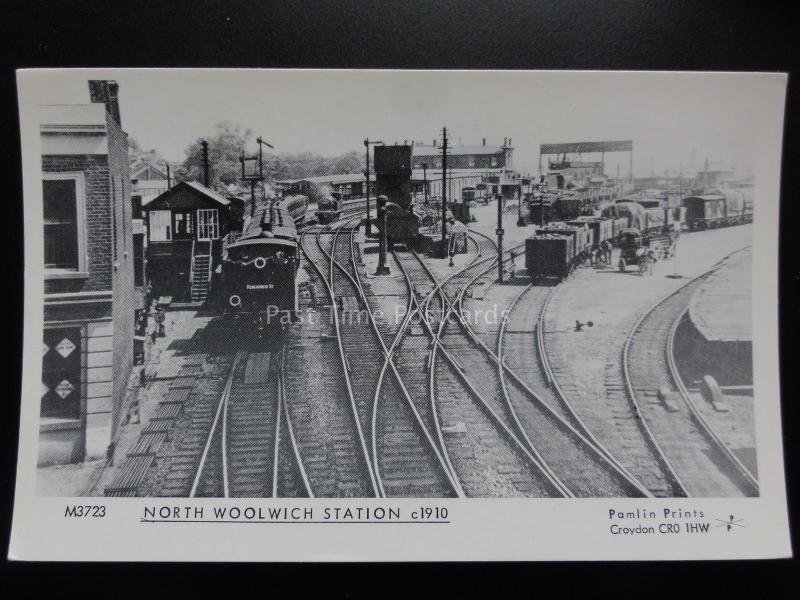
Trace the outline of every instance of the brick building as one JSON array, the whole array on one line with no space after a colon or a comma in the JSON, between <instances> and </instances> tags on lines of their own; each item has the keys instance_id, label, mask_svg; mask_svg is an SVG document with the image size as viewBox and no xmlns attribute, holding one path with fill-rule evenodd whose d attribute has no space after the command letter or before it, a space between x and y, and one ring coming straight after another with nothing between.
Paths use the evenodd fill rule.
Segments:
<instances>
[{"instance_id":1,"label":"brick building","mask_svg":"<svg viewBox=\"0 0 800 600\"><path fill-rule=\"evenodd\" d=\"M448 146L448 168L459 170L463 169L494 170L513 169L513 149L510 138L505 138L502 146L486 145L485 137L480 145L454 145ZM427 145L414 142L413 149L413 169L423 169L423 163L427 164L428 169L441 169L442 163L442 153L441 146Z\"/></svg>"},{"instance_id":2,"label":"brick building","mask_svg":"<svg viewBox=\"0 0 800 600\"><path fill-rule=\"evenodd\" d=\"M127 135L122 129L117 98L118 86L114 81L89 81L91 104L41 106L40 134L42 151L42 197L44 220L44 334L39 453L39 465L75 462L104 456L120 422L123 401L132 364L134 313L140 302L134 294L131 198Z\"/></svg>"}]
</instances>

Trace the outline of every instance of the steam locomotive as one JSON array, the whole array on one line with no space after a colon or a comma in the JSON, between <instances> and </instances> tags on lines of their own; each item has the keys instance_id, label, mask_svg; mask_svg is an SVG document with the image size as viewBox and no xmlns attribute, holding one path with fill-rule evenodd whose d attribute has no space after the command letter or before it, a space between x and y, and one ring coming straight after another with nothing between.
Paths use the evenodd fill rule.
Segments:
<instances>
[{"instance_id":1,"label":"steam locomotive","mask_svg":"<svg viewBox=\"0 0 800 600\"><path fill-rule=\"evenodd\" d=\"M390 241L406 241L415 239L419 233L420 219L413 209L412 195L412 147L408 145L375 146L374 155L374 162L377 194L386 196L388 200L386 207L387 229L387 235Z\"/></svg>"},{"instance_id":2,"label":"steam locomotive","mask_svg":"<svg viewBox=\"0 0 800 600\"><path fill-rule=\"evenodd\" d=\"M341 218L342 212L342 208L341 194L338 192L330 192L319 199L317 204L318 208L316 212L317 221L322 224L327 224L335 221Z\"/></svg>"},{"instance_id":3,"label":"steam locomotive","mask_svg":"<svg viewBox=\"0 0 800 600\"><path fill-rule=\"evenodd\" d=\"M297 227L304 222L308 204L308 197L299 195L285 197L281 199L265 199L255 210L253 215L246 218L240 234L232 237L223 250L218 301L220 312L240 316L251 316L259 325L280 323L287 316L291 317L297 310L297 295L296 276L300 261Z\"/></svg>"}]
</instances>

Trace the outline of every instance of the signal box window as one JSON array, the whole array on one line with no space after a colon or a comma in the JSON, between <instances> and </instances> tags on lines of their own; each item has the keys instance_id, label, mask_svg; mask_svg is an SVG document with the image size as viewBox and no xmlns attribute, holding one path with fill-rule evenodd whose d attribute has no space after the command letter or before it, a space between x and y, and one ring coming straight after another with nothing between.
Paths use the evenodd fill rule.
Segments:
<instances>
[{"instance_id":1,"label":"signal box window","mask_svg":"<svg viewBox=\"0 0 800 600\"><path fill-rule=\"evenodd\" d=\"M78 174L55 174L46 176L43 180L44 256L45 268L52 269L78 271L83 269L82 251L83 241L83 193L82 176Z\"/></svg>"},{"instance_id":2,"label":"signal box window","mask_svg":"<svg viewBox=\"0 0 800 600\"><path fill-rule=\"evenodd\" d=\"M173 222L174 239L191 239L193 236L193 230L192 211L187 211L177 212L173 212L174 224Z\"/></svg>"}]
</instances>

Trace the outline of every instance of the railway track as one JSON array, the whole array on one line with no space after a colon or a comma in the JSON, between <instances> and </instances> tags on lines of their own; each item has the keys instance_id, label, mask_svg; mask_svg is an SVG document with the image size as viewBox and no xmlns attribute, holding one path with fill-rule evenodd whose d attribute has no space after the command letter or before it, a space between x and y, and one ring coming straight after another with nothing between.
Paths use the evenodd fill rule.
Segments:
<instances>
[{"instance_id":1,"label":"railway track","mask_svg":"<svg viewBox=\"0 0 800 600\"><path fill-rule=\"evenodd\" d=\"M335 333L335 349L325 344L318 355L306 356L290 349L291 359L300 360L311 369L323 371L303 374L288 383L292 393L290 413L295 412L300 428L298 432L298 445L307 469L312 488L319 497L367 497L379 495L362 426L363 420L358 412L339 324L339 311L336 306L336 298L329 280L334 266L323 249L321 237L328 227L307 228L301 235L301 248L314 273L316 287L324 289L330 311L329 320L333 325ZM322 389L306 389L306 380L313 376Z\"/></svg>"},{"instance_id":2,"label":"railway track","mask_svg":"<svg viewBox=\"0 0 800 600\"><path fill-rule=\"evenodd\" d=\"M316 265L321 276L324 272L334 312L335 331L350 395L352 412L363 442L362 453L368 466L376 496L444 497L457 495L457 489L411 399L391 359L390 350L403 325L384 319L376 319L370 303L377 297L364 289L358 267L360 259L355 241L356 226L350 221L315 230L317 254L311 259Z\"/></svg>"},{"instance_id":3,"label":"railway track","mask_svg":"<svg viewBox=\"0 0 800 600\"><path fill-rule=\"evenodd\" d=\"M409 281L410 289L433 289L418 305L419 313L424 316L422 324L431 340L432 346L428 354L429 393L432 417L436 421L441 444L460 479L466 494L472 496L564 496L569 494L519 439L497 410L493 399L486 398L485 377L493 377L492 370L476 372L460 363L463 357L457 336L443 336L456 297L447 293L458 290L494 258L486 255L491 246L473 241L476 248L475 259L440 283L415 253L402 258L400 253L395 254ZM437 300L441 308L431 311L431 304ZM418 266L412 266L412 257Z\"/></svg>"},{"instance_id":4,"label":"railway track","mask_svg":"<svg viewBox=\"0 0 800 600\"><path fill-rule=\"evenodd\" d=\"M689 320L689 308L687 307L675 321L670 331L668 342L668 352L667 357L670 364L670 369L679 392L686 403L693 417L715 442L728 456L733 465L749 483L753 492L758 493L759 488L755 460L747 464L742 461L736 453L731 450L726 440L726 435L741 428L733 412L726 412L720 413L713 409L709 409L708 404L700 397L700 404L694 400L698 395L696 390L692 392L686 386L675 352L675 339L678 334L678 329ZM755 436L752 431L751 438ZM753 439L750 444L755 444Z\"/></svg>"},{"instance_id":5,"label":"railway track","mask_svg":"<svg viewBox=\"0 0 800 600\"><path fill-rule=\"evenodd\" d=\"M693 279L646 311L631 330L623 349L622 366L626 392L643 428L647 431L654 447L684 494L690 496L711 497L758 496L758 484L708 425L693 405L675 369L672 344L675 330L694 292L702 283L704 279L723 264L724 259L709 271Z\"/></svg>"},{"instance_id":6,"label":"railway track","mask_svg":"<svg viewBox=\"0 0 800 600\"><path fill-rule=\"evenodd\" d=\"M368 284L371 289L367 290L359 272L360 257L355 239L356 227L346 226L336 231L330 256L339 274L338 283L342 293L350 293L358 299L358 306L351 306L365 317L358 320L353 328L352 318L346 319L348 326L343 332L346 337L349 357L354 357L357 362L352 368L358 372L363 398L370 406L368 429L375 473L382 495L413 497L446 497L458 494L458 484L449 470L392 360L393 347L405 330L405 321L398 323L392 318L377 318L373 303L390 314L401 297L408 303L408 295L401 296L397 293L407 290L390 290L388 307L384 297L375 293L376 286L387 286L392 281L385 278L374 279ZM338 281L332 270L333 282Z\"/></svg>"},{"instance_id":7,"label":"railway track","mask_svg":"<svg viewBox=\"0 0 800 600\"><path fill-rule=\"evenodd\" d=\"M552 398L547 402L540 397L540 389L533 390L504 361L504 340L507 330L507 318L501 319L495 334L497 351L493 351L472 328L469 319L464 318L464 297L482 278L487 286L492 281L496 260L479 272L459 291L454 307L461 329L472 343L462 348L459 354L460 359L470 365L470 370L481 368L481 374L488 369L496 370L496 381L490 382L495 388L491 390L489 378L479 377L484 383L487 396L493 392L498 411L505 415L507 425L515 431L552 477L564 487L568 494L581 497L641 497L650 495L646 489L628 473L588 436L560 412L553 409L552 405L564 406L560 399ZM511 260L517 248L511 248L504 255L504 262ZM519 294L511 305L512 310L520 298ZM535 362L531 366L540 364Z\"/></svg>"},{"instance_id":8,"label":"railway track","mask_svg":"<svg viewBox=\"0 0 800 600\"><path fill-rule=\"evenodd\" d=\"M271 352L253 352L239 351L234 358L224 387L219 399L194 476L188 497L250 497L311 496L302 462L294 442L294 433L284 407L283 386L283 356L281 350L276 358Z\"/></svg>"}]
</instances>

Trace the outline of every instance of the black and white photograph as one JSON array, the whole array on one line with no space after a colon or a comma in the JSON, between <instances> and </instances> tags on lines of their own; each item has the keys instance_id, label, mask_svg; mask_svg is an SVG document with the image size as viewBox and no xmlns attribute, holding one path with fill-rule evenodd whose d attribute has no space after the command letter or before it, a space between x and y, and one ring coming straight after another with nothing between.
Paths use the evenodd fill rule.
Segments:
<instances>
[{"instance_id":1,"label":"black and white photograph","mask_svg":"<svg viewBox=\"0 0 800 600\"><path fill-rule=\"evenodd\" d=\"M38 70L19 73L23 136L27 143L25 192L26 266L36 310L27 315L23 429L32 459L20 467L35 497L127 502L147 499L141 521L170 522L189 517L170 508L205 499L292 499L295 509L312 500L361 499L355 518L329 508L341 519L401 519L392 504L372 504L366 499L527 500L608 499L601 516L614 535L625 535L655 516L697 520L697 527L744 527L734 515L690 512L688 499L750 499L764 496L764 471L781 467L778 399L754 366L755 331L754 293L772 293L755 283L777 211L777 182L765 180L780 161L780 138L765 139L767 117L780 128L785 77L779 74L449 71L195 70ZM440 503L431 518L445 524L454 514Z\"/></svg>"}]
</instances>

